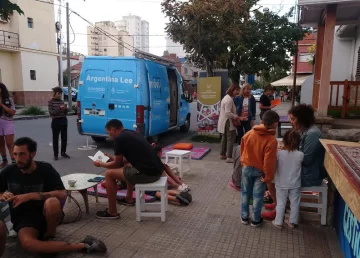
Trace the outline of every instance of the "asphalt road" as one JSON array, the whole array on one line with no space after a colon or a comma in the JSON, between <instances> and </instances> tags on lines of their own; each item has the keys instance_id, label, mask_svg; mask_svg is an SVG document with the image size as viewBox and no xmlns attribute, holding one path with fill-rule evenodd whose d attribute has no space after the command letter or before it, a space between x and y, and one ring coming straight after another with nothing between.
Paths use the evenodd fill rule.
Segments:
<instances>
[{"instance_id":1,"label":"asphalt road","mask_svg":"<svg viewBox=\"0 0 360 258\"><path fill-rule=\"evenodd\" d=\"M91 160L87 157L94 155L97 150L89 151L78 150L78 147L86 145L86 137L78 134L76 126L76 117L74 116L69 117L68 138L68 148L67 153L71 156L71 160L60 159L57 161L53 161L53 153L52 146L48 146L51 141L52 143L51 124L51 119L23 120L15 121L15 127L16 131L15 138L26 136L36 140L38 144L38 150L35 160L50 162L62 176L63 175L74 173L92 173L96 174L101 173L104 169L94 167ZM173 130L160 136L159 142L163 147L176 142L186 137L188 137L194 132L182 133L178 130ZM108 141L97 145L100 150L106 153L113 154L113 145L112 141ZM89 138L89 144L95 144L90 137Z\"/></svg>"}]
</instances>

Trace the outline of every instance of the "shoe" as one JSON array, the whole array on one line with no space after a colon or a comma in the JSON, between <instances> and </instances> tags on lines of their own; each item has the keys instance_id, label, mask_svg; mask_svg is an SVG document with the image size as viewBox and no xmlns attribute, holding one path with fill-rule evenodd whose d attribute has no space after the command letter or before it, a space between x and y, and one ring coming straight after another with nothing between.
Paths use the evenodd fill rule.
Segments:
<instances>
[{"instance_id":1,"label":"shoe","mask_svg":"<svg viewBox=\"0 0 360 258\"><path fill-rule=\"evenodd\" d=\"M62 153L61 155L63 158L70 159L70 156L67 154L66 153Z\"/></svg>"},{"instance_id":2,"label":"shoe","mask_svg":"<svg viewBox=\"0 0 360 258\"><path fill-rule=\"evenodd\" d=\"M190 187L187 185L183 183L182 186L185 192L191 191Z\"/></svg>"},{"instance_id":3,"label":"shoe","mask_svg":"<svg viewBox=\"0 0 360 258\"><path fill-rule=\"evenodd\" d=\"M181 192L180 195L181 196L187 200L188 200L189 203L193 202L192 201L192 195L190 193L186 192Z\"/></svg>"},{"instance_id":4,"label":"shoe","mask_svg":"<svg viewBox=\"0 0 360 258\"><path fill-rule=\"evenodd\" d=\"M264 206L266 210L272 211L276 209L276 204L274 203L270 203L272 204L265 204Z\"/></svg>"},{"instance_id":5,"label":"shoe","mask_svg":"<svg viewBox=\"0 0 360 258\"><path fill-rule=\"evenodd\" d=\"M223 160L225 160L227 157L224 155L220 155L220 159Z\"/></svg>"},{"instance_id":6,"label":"shoe","mask_svg":"<svg viewBox=\"0 0 360 258\"><path fill-rule=\"evenodd\" d=\"M260 218L259 222L252 221L251 226L253 227L257 227L261 226L264 222L263 218Z\"/></svg>"},{"instance_id":7,"label":"shoe","mask_svg":"<svg viewBox=\"0 0 360 258\"><path fill-rule=\"evenodd\" d=\"M178 200L181 205L185 205L185 206L189 205L190 202L182 195L180 195L184 193L183 192L181 193L176 195L176 199Z\"/></svg>"},{"instance_id":8,"label":"shoe","mask_svg":"<svg viewBox=\"0 0 360 258\"><path fill-rule=\"evenodd\" d=\"M226 161L226 163L233 163L233 159L231 158L227 158Z\"/></svg>"},{"instance_id":9,"label":"shoe","mask_svg":"<svg viewBox=\"0 0 360 258\"><path fill-rule=\"evenodd\" d=\"M102 241L95 238L91 236L86 236L86 238L80 243L84 243L86 247L85 248L86 252L89 253L96 253L94 252L104 253L107 251L107 247L105 245Z\"/></svg>"},{"instance_id":10,"label":"shoe","mask_svg":"<svg viewBox=\"0 0 360 258\"><path fill-rule=\"evenodd\" d=\"M57 161L59 159L58 156L54 156L54 160Z\"/></svg>"},{"instance_id":11,"label":"shoe","mask_svg":"<svg viewBox=\"0 0 360 258\"><path fill-rule=\"evenodd\" d=\"M248 225L249 223L249 218L242 218L241 216L241 223L244 225Z\"/></svg>"},{"instance_id":12,"label":"shoe","mask_svg":"<svg viewBox=\"0 0 360 258\"><path fill-rule=\"evenodd\" d=\"M99 219L108 220L116 220L120 218L120 214L114 215L116 216L109 214L107 207L104 211L99 211L96 213L96 217Z\"/></svg>"},{"instance_id":13,"label":"shoe","mask_svg":"<svg viewBox=\"0 0 360 258\"><path fill-rule=\"evenodd\" d=\"M293 229L297 227L298 225L293 223L289 223L291 222L287 220L285 222L289 227Z\"/></svg>"},{"instance_id":14,"label":"shoe","mask_svg":"<svg viewBox=\"0 0 360 258\"><path fill-rule=\"evenodd\" d=\"M275 223L275 220L273 220L272 223L275 227L279 229L283 229L283 225L279 225Z\"/></svg>"},{"instance_id":15,"label":"shoe","mask_svg":"<svg viewBox=\"0 0 360 258\"><path fill-rule=\"evenodd\" d=\"M275 220L276 214L276 210L271 211L263 212L262 211L261 216L262 218L266 220L273 221L271 220Z\"/></svg>"}]
</instances>

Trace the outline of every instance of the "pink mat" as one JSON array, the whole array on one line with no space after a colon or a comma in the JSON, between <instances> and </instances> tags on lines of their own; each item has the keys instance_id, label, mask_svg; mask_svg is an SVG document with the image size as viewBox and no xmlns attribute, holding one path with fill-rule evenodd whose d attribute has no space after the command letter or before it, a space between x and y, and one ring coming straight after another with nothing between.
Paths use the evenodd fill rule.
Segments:
<instances>
[{"instance_id":1,"label":"pink mat","mask_svg":"<svg viewBox=\"0 0 360 258\"><path fill-rule=\"evenodd\" d=\"M98 196L107 198L107 196L106 189L99 184L97 187L98 187ZM126 195L126 189L122 189L117 191L117 199L123 199ZM148 202L152 202L156 200L156 198L152 196L148 195L145 194L145 201ZM89 195L95 195L95 192L93 188L90 188L87 190ZM133 199L136 199L135 190L133 193Z\"/></svg>"},{"instance_id":2,"label":"pink mat","mask_svg":"<svg viewBox=\"0 0 360 258\"><path fill-rule=\"evenodd\" d=\"M191 159L196 160L201 160L205 155L211 151L211 148L199 147L194 147L190 150L191 152ZM162 158L165 158L165 154L166 152L174 150L173 146L174 146L173 144L168 146L164 148L163 147L163 151Z\"/></svg>"}]
</instances>

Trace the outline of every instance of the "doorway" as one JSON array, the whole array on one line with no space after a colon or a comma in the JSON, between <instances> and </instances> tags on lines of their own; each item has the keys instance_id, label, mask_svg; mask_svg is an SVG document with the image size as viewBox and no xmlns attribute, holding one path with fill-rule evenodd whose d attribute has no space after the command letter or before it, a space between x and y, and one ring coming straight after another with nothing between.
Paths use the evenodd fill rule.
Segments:
<instances>
[{"instance_id":1,"label":"doorway","mask_svg":"<svg viewBox=\"0 0 360 258\"><path fill-rule=\"evenodd\" d=\"M170 95L170 127L177 125L178 102L178 88L177 75L175 71L176 70L170 69L167 70L168 76L169 85Z\"/></svg>"}]
</instances>

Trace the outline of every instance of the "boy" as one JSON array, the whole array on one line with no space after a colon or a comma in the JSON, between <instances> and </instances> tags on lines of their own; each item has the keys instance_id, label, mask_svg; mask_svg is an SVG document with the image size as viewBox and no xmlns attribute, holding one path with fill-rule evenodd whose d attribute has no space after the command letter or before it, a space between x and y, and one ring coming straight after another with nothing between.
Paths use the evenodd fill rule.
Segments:
<instances>
[{"instance_id":1,"label":"boy","mask_svg":"<svg viewBox=\"0 0 360 258\"><path fill-rule=\"evenodd\" d=\"M243 167L241 185L242 197L241 210L242 208L241 219L242 224L247 225L249 222L249 201L252 194L253 197L253 220L250 226L257 227L263 223L261 216L261 212L266 185L265 184L273 181L275 172L277 149L276 130L279 120L279 115L274 111L271 110L264 113L263 119L263 124L256 126L243 137L241 144L241 163Z\"/></svg>"},{"instance_id":2,"label":"boy","mask_svg":"<svg viewBox=\"0 0 360 258\"><path fill-rule=\"evenodd\" d=\"M272 96L274 93L274 88L270 85L269 85L265 87L263 95L260 98L259 104L260 114L260 118L261 120L264 114L264 113L273 108L275 107L271 105Z\"/></svg>"}]
</instances>

